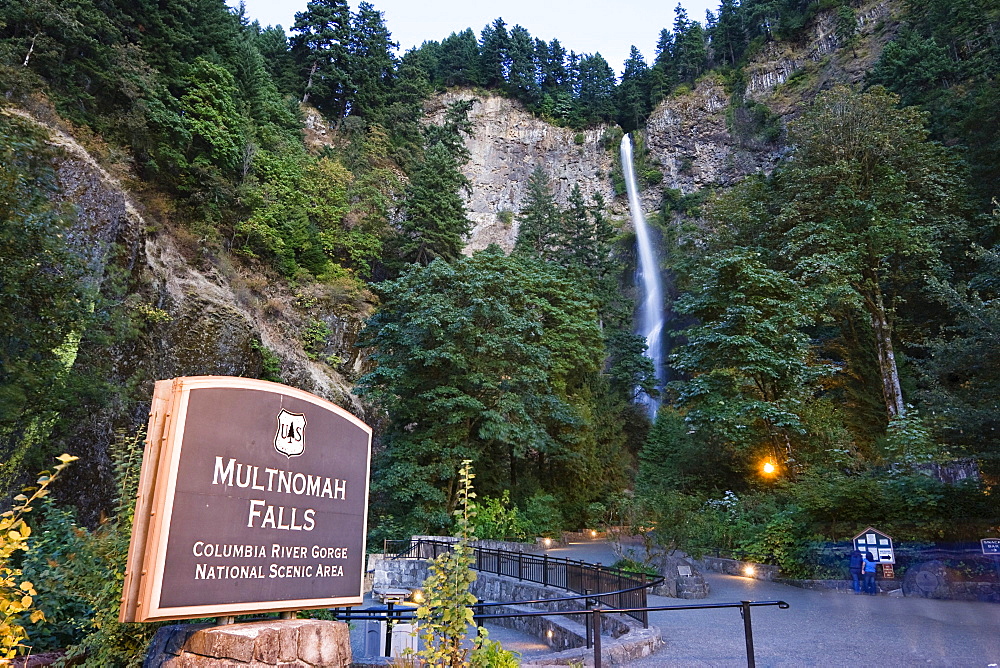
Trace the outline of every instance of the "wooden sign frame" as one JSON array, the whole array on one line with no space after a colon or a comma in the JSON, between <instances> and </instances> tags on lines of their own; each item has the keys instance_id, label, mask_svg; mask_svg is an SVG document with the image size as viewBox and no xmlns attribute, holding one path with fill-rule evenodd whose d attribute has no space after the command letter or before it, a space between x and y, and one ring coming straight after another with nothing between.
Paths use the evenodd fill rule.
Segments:
<instances>
[{"instance_id":1,"label":"wooden sign frame","mask_svg":"<svg viewBox=\"0 0 1000 668\"><path fill-rule=\"evenodd\" d=\"M362 603L372 429L337 405L298 389L261 380L203 375L158 381L154 388L119 617L121 622L141 622L349 606ZM193 569L191 553L220 558L231 547L248 567L226 566L221 558ZM306 509L290 507L268 506L281 491L294 502L314 506ZM344 468L344 479L324 477L331 469ZM283 490L278 479L294 479L296 497L287 481ZM192 543L188 534L200 531L205 539ZM214 422L214 402L226 409ZM233 582L214 582L217 570L226 581L236 572ZM242 513L236 523L228 519L235 509ZM247 527L247 494L263 498L250 500ZM289 444L295 440L296 448L285 448L286 430ZM229 545L212 544L229 536ZM254 476L252 493L249 488L250 468ZM270 468L251 464L271 461ZM175 518L175 506L182 509Z\"/></svg>"}]
</instances>

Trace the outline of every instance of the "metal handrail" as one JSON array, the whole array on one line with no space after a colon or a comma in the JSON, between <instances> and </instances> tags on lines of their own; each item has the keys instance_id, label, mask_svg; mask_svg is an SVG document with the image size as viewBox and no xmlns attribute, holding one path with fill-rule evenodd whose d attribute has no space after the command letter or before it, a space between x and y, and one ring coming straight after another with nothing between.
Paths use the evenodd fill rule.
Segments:
<instances>
[{"instance_id":1,"label":"metal handrail","mask_svg":"<svg viewBox=\"0 0 1000 668\"><path fill-rule=\"evenodd\" d=\"M473 619L478 620L529 617L540 617L582 615L589 616L588 627L588 648L591 647L590 638L592 630L595 668L602 668L602 652L600 615L605 614L626 614L640 611L644 613L664 611L710 609L739 608L743 622L748 668L755 668L755 656L750 608L755 607L776 606L780 609L787 609L791 606L781 599L772 601L744 601L729 603L712 603L646 607L640 608L619 608L603 609L595 606L589 609L508 613L474 614ZM346 621L359 620L387 620L386 638L388 642L386 646L386 656L391 656L391 624L417 620L416 611L408 612L396 609L391 602L386 608L365 609L359 612L386 614L355 615L349 607L345 614ZM484 604L487 605L515 605L515 603ZM340 614L338 610L333 609L335 619Z\"/></svg>"},{"instance_id":2,"label":"metal handrail","mask_svg":"<svg viewBox=\"0 0 1000 668\"><path fill-rule=\"evenodd\" d=\"M473 546L473 568L478 571L513 577L546 586L552 586L575 592L605 604L628 610L627 615L648 626L648 615L642 611L646 603L646 588L662 583L663 577L648 579L647 574L636 574L614 568L556 557ZM441 552L450 551L454 546L453 542L419 539L408 543L407 548L395 554L392 558L436 558ZM424 546L430 547L431 556L425 555ZM390 541L386 541L385 547L387 554ZM580 597L569 597L562 600L573 600ZM549 576L555 568L554 578Z\"/></svg>"}]
</instances>

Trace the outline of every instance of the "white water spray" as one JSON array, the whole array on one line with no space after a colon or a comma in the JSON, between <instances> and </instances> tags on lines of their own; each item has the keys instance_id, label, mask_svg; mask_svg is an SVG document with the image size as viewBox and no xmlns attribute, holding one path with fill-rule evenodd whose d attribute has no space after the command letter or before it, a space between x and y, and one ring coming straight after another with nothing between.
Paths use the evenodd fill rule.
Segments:
<instances>
[{"instance_id":1,"label":"white water spray","mask_svg":"<svg viewBox=\"0 0 1000 668\"><path fill-rule=\"evenodd\" d=\"M658 387L662 387L664 376L663 351L663 335L665 323L665 316L659 257L652 243L649 230L643 213L634 172L631 138L625 133L620 146L621 162L628 195L630 212L637 239L639 262L636 273L636 282L639 293L639 306L637 316L637 333L645 338L647 345L646 355L653 363ZM639 400L647 406L650 419L654 419L660 401L643 393Z\"/></svg>"}]
</instances>

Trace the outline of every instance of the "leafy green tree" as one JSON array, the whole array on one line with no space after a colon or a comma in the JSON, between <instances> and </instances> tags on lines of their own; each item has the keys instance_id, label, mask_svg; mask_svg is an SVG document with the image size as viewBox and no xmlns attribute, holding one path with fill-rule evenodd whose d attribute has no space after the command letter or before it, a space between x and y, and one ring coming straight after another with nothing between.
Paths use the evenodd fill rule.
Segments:
<instances>
[{"instance_id":1,"label":"leafy green tree","mask_svg":"<svg viewBox=\"0 0 1000 668\"><path fill-rule=\"evenodd\" d=\"M929 287L936 299L956 315L955 320L937 336L928 341L929 354L919 362L926 380L921 394L929 413L946 439L963 453L978 456L985 470L992 472L1000 469L1000 453L992 446L993 436L1000 425L1000 391L995 380L1000 372L1000 309L1000 249L977 249L980 269L968 284L953 285L941 280L932 279Z\"/></svg>"},{"instance_id":2,"label":"leafy green tree","mask_svg":"<svg viewBox=\"0 0 1000 668\"><path fill-rule=\"evenodd\" d=\"M806 284L823 289L830 301L867 314L875 345L878 373L888 418L895 418L905 411L896 357L894 318L904 284L942 269L942 239L958 244L966 236L960 216L962 212L962 186L954 159L941 147L928 141L921 114L913 108L897 109L898 97L878 87L861 94L841 85L821 95L810 110L789 126L790 138L797 147L795 161L782 171L779 191L784 207L780 218L787 232L786 252L793 260L793 273Z\"/></svg>"},{"instance_id":3,"label":"leafy green tree","mask_svg":"<svg viewBox=\"0 0 1000 668\"><path fill-rule=\"evenodd\" d=\"M229 71L202 58L198 58L194 62L186 79L188 86L178 102L190 142L184 149L185 166L193 171L195 176L200 179L212 174L218 174L221 178L235 176L242 166L243 151L246 140L244 132L246 122L238 107L239 94L235 79ZM193 190L200 186L193 181L188 181L183 187Z\"/></svg>"},{"instance_id":4,"label":"leafy green tree","mask_svg":"<svg viewBox=\"0 0 1000 668\"><path fill-rule=\"evenodd\" d=\"M518 495L537 467L561 480L559 489L566 489L568 466L580 458L582 419L570 401L582 381L598 371L604 354L593 305L560 268L519 257L507 257L495 246L469 257L412 268L396 281L378 286L385 303L367 325L362 344L373 349L374 370L359 381L360 393L380 403L391 419L375 485L381 503L394 515L408 518L414 529L446 526L448 513L455 508L459 465L463 459L491 463L482 490L496 496L505 488Z\"/></svg>"},{"instance_id":5,"label":"leafy green tree","mask_svg":"<svg viewBox=\"0 0 1000 668\"><path fill-rule=\"evenodd\" d=\"M696 318L697 324L682 331L685 342L671 356L671 366L690 377L670 384L678 405L685 408L693 425L714 431L744 450L755 450L783 460L793 458L792 439L805 430L799 408L818 378L830 369L811 363L808 339L799 329L810 322L810 308L794 280L765 266L754 251L742 249L714 254L692 281L700 288L681 297L674 306L678 312Z\"/></svg>"}]
</instances>

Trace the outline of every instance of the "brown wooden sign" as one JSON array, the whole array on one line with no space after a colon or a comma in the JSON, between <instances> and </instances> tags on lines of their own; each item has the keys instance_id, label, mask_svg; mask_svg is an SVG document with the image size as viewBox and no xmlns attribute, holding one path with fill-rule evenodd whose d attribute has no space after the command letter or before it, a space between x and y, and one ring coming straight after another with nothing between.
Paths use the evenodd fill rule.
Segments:
<instances>
[{"instance_id":1,"label":"brown wooden sign","mask_svg":"<svg viewBox=\"0 0 1000 668\"><path fill-rule=\"evenodd\" d=\"M150 621L354 605L361 604L372 429L343 409L309 393L282 385L250 379L206 376L157 381L154 393L120 613L121 621Z\"/></svg>"}]
</instances>

